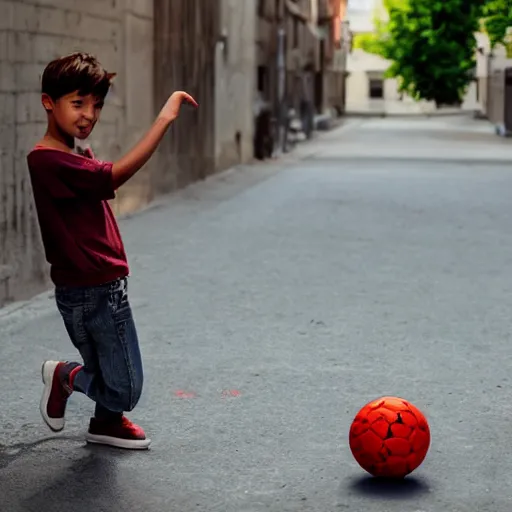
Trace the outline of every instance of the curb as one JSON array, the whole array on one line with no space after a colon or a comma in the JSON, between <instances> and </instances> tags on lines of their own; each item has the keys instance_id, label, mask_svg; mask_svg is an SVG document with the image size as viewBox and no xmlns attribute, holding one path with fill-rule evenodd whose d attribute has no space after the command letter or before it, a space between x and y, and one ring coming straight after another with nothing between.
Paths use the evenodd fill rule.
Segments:
<instances>
[{"instance_id":1,"label":"curb","mask_svg":"<svg viewBox=\"0 0 512 512\"><path fill-rule=\"evenodd\" d=\"M373 111L369 112L363 111L347 111L345 115L346 117L361 118L426 118L454 116L460 117L475 116L475 110L455 110L450 110L426 112L413 112L409 113L405 112L401 113L392 113L384 111Z\"/></svg>"}]
</instances>

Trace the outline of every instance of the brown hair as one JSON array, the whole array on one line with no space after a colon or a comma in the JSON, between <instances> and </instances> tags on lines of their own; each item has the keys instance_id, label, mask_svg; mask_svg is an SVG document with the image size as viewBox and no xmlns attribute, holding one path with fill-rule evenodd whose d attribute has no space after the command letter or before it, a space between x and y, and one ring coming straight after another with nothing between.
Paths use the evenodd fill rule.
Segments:
<instances>
[{"instance_id":1,"label":"brown hair","mask_svg":"<svg viewBox=\"0 0 512 512\"><path fill-rule=\"evenodd\" d=\"M115 73L108 73L102 66L95 57L89 54L80 52L77 52L54 60L47 65L42 76L42 93L48 94L54 101L65 95L69 94L77 90L82 97L91 94L102 99L106 97L112 83Z\"/></svg>"}]
</instances>

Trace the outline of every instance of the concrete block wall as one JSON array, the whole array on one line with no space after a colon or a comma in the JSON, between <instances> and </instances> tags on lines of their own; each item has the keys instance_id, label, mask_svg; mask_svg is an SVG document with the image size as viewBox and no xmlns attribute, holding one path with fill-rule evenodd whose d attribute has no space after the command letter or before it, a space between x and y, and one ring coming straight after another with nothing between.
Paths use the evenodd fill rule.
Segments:
<instances>
[{"instance_id":1,"label":"concrete block wall","mask_svg":"<svg viewBox=\"0 0 512 512\"><path fill-rule=\"evenodd\" d=\"M131 146L151 123L154 114L153 97L153 0L0 0L0 306L8 301L27 297L48 286L47 270L34 209L26 164L26 154L37 140L45 133L45 115L40 103L40 77L46 64L55 57L79 50L94 53L108 69L118 73L114 87L108 98L102 117L89 141L99 158L114 159ZM122 213L138 209L152 199L150 171L142 172L123 187L114 203L115 212Z\"/></svg>"}]
</instances>

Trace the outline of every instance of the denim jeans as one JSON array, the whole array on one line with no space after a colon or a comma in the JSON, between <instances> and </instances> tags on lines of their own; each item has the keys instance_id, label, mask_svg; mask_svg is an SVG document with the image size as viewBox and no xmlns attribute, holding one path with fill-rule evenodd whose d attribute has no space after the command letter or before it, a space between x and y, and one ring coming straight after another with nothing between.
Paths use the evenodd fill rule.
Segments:
<instances>
[{"instance_id":1,"label":"denim jeans","mask_svg":"<svg viewBox=\"0 0 512 512\"><path fill-rule=\"evenodd\" d=\"M132 410L140 398L143 382L143 372L138 338L127 293L127 277L100 286L75 288L69 287L57 287L55 291L56 302L71 340L83 359L83 368L75 374L73 389L83 393L96 403L95 416L99 418L110 418Z\"/></svg>"}]
</instances>

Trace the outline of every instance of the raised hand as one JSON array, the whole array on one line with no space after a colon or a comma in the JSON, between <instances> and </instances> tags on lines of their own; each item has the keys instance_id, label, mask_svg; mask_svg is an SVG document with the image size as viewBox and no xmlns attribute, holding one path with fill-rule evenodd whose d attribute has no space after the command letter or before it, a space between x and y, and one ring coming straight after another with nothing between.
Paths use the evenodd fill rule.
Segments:
<instances>
[{"instance_id":1,"label":"raised hand","mask_svg":"<svg viewBox=\"0 0 512 512\"><path fill-rule=\"evenodd\" d=\"M198 105L194 98L187 93L183 91L175 91L169 98L160 113L160 117L161 117L169 121L174 121L179 115L181 105L184 101L190 104L195 107L198 107Z\"/></svg>"}]
</instances>

